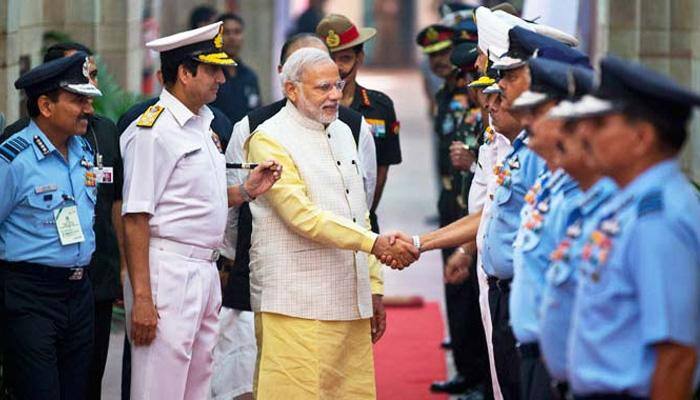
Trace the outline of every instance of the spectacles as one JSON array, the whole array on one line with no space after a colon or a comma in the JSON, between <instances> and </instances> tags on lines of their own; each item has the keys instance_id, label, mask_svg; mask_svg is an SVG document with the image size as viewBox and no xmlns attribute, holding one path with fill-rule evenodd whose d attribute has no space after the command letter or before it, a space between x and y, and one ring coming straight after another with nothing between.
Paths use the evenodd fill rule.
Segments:
<instances>
[{"instance_id":1,"label":"spectacles","mask_svg":"<svg viewBox=\"0 0 700 400\"><path fill-rule=\"evenodd\" d=\"M324 94L327 94L333 90L333 88L337 89L338 91L342 92L346 84L347 83L343 80L339 80L334 83L326 82L325 82L318 85L314 86L314 89Z\"/></svg>"}]
</instances>

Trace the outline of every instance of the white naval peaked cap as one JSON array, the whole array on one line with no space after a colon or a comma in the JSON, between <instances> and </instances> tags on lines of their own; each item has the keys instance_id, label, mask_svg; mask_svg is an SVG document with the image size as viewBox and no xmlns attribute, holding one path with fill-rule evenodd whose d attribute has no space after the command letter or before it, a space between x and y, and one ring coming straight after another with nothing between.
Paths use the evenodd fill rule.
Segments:
<instances>
[{"instance_id":1,"label":"white naval peaked cap","mask_svg":"<svg viewBox=\"0 0 700 400\"><path fill-rule=\"evenodd\" d=\"M218 65L236 65L235 61L228 56L223 50L223 22L219 21L202 27L178 33L150 41L145 46L150 49L161 53L161 57L176 62L180 62L184 59L191 58L199 62Z\"/></svg>"},{"instance_id":2,"label":"white naval peaked cap","mask_svg":"<svg viewBox=\"0 0 700 400\"><path fill-rule=\"evenodd\" d=\"M476 9L475 14L478 32L478 45L480 50L486 54L489 54L489 58L495 62L508 51L510 45L508 31L515 26L519 26L523 28L551 38L572 47L578 46L579 42L576 38L562 31L547 25L538 24L530 22L501 10L493 11L483 6Z\"/></svg>"},{"instance_id":3,"label":"white naval peaked cap","mask_svg":"<svg viewBox=\"0 0 700 400\"><path fill-rule=\"evenodd\" d=\"M493 12L493 14L510 23L511 27L516 26L521 26L544 36L547 36L571 47L575 47L580 44L578 39L573 36L553 27L547 25L539 24L523 20L523 19L500 10L498 10Z\"/></svg>"},{"instance_id":4,"label":"white naval peaked cap","mask_svg":"<svg viewBox=\"0 0 700 400\"><path fill-rule=\"evenodd\" d=\"M485 54L489 54L491 61L496 61L509 50L509 42L508 31L514 26L518 25L530 30L534 30L531 26L532 24L517 17L500 10L493 12L488 8L483 6L476 9L475 16L478 33L478 48ZM503 15L509 16L505 19Z\"/></svg>"},{"instance_id":5,"label":"white naval peaked cap","mask_svg":"<svg viewBox=\"0 0 700 400\"><path fill-rule=\"evenodd\" d=\"M220 21L198 28L181 32L168 36L152 40L146 43L146 47L157 52L164 52L189 45L214 39L219 32L220 28L224 23Z\"/></svg>"}]
</instances>

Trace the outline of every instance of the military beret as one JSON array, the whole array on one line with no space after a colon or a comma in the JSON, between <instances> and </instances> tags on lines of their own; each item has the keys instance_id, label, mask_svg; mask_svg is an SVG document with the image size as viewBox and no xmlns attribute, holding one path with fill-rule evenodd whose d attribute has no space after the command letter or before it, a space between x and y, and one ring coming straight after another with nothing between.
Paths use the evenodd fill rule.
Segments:
<instances>
[{"instance_id":1,"label":"military beret","mask_svg":"<svg viewBox=\"0 0 700 400\"><path fill-rule=\"evenodd\" d=\"M16 80L14 84L17 89L24 89L29 97L35 97L52 91L58 89L63 89L67 91L81 95L93 97L103 95L89 80L89 64L88 55L83 52L76 52L70 56L57 59L44 63L34 68L26 73Z\"/></svg>"}]
</instances>

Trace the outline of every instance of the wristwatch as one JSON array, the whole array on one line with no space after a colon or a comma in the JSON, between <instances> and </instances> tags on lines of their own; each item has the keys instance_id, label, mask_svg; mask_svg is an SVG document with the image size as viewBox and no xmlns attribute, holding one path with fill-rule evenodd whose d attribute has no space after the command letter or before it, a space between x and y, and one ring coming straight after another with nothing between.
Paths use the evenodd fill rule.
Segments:
<instances>
[{"instance_id":1,"label":"wristwatch","mask_svg":"<svg viewBox=\"0 0 700 400\"><path fill-rule=\"evenodd\" d=\"M239 185L239 189L242 197L245 202L251 202L255 200L255 197L252 197L249 192L245 189L244 183L243 183Z\"/></svg>"}]
</instances>

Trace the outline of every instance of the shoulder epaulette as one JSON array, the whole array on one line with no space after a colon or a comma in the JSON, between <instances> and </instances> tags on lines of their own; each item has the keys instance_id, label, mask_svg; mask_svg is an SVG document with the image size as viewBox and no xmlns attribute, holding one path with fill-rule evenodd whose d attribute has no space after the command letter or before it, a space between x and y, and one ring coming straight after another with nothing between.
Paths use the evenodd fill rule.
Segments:
<instances>
[{"instance_id":1,"label":"shoulder epaulette","mask_svg":"<svg viewBox=\"0 0 700 400\"><path fill-rule=\"evenodd\" d=\"M140 117L136 125L143 128L149 128L153 127L156 121L162 113L165 108L163 106L157 105L150 106Z\"/></svg>"},{"instance_id":2,"label":"shoulder epaulette","mask_svg":"<svg viewBox=\"0 0 700 400\"><path fill-rule=\"evenodd\" d=\"M369 98L369 94L367 89L363 88L361 90L362 101L363 105L368 107L371 106L371 102Z\"/></svg>"},{"instance_id":3,"label":"shoulder epaulette","mask_svg":"<svg viewBox=\"0 0 700 400\"><path fill-rule=\"evenodd\" d=\"M641 216L656 212L662 211L664 209L663 194L661 190L653 190L644 195L638 204L637 212L638 216Z\"/></svg>"},{"instance_id":4,"label":"shoulder epaulette","mask_svg":"<svg viewBox=\"0 0 700 400\"><path fill-rule=\"evenodd\" d=\"M374 90L368 90L371 98L374 100L379 103L393 108L393 102L390 97L386 94L382 92Z\"/></svg>"},{"instance_id":5,"label":"shoulder epaulette","mask_svg":"<svg viewBox=\"0 0 700 400\"><path fill-rule=\"evenodd\" d=\"M30 142L20 136L16 136L10 138L4 142L0 146L0 157L8 162L12 162L17 155L22 151L30 146Z\"/></svg>"}]
</instances>

